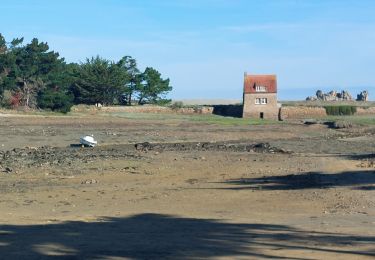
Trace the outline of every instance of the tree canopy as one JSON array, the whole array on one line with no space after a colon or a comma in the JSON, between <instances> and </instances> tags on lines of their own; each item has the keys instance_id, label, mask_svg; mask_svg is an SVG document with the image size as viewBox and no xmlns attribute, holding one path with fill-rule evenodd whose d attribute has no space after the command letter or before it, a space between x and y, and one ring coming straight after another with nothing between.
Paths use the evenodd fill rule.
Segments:
<instances>
[{"instance_id":1,"label":"tree canopy","mask_svg":"<svg viewBox=\"0 0 375 260\"><path fill-rule=\"evenodd\" d=\"M46 42L41 42L35 38L25 45L23 38L16 38L9 42L0 34L0 105L8 107L22 106L28 108L39 108L67 112L73 104L93 104L100 103L104 105L111 105L115 104L130 105L135 103L142 104L146 103L157 104L169 101L165 98L166 94L172 90L169 79L163 79L158 71L148 66L143 73L138 69L136 59L130 56L125 56L116 62L98 56L86 59L83 63L66 63L59 53L51 50Z\"/></svg>"}]
</instances>

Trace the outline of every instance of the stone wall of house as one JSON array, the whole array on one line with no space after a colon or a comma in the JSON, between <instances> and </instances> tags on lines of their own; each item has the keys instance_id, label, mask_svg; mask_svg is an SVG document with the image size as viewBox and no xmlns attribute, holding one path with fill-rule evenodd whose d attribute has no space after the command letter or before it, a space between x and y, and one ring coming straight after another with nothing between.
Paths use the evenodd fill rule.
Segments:
<instances>
[{"instance_id":1,"label":"stone wall of house","mask_svg":"<svg viewBox=\"0 0 375 260\"><path fill-rule=\"evenodd\" d=\"M327 116L325 108L321 107L315 107L295 106L282 106L280 109L280 119L283 120L301 119L314 118L319 118Z\"/></svg>"},{"instance_id":2,"label":"stone wall of house","mask_svg":"<svg viewBox=\"0 0 375 260\"><path fill-rule=\"evenodd\" d=\"M277 94L275 93L257 93L255 94L244 94L243 118L260 118L260 113L264 113L263 114L264 119L267 119L278 120L279 116L279 110L277 102ZM255 102L257 98L267 98L267 104L255 104Z\"/></svg>"}]
</instances>

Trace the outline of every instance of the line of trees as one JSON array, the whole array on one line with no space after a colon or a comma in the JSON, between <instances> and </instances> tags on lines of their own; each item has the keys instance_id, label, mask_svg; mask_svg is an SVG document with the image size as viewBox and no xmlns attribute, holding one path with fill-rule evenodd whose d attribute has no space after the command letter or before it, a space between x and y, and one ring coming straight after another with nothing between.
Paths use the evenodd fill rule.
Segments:
<instances>
[{"instance_id":1,"label":"line of trees","mask_svg":"<svg viewBox=\"0 0 375 260\"><path fill-rule=\"evenodd\" d=\"M125 56L117 62L112 61L99 57L93 57L80 64L74 63L68 63L56 52L50 50L48 44L35 38L30 43L24 44L24 38L17 38L8 43L0 33L0 106L14 108L21 106L28 108L50 109L55 111L68 112L73 104L95 104L99 103L103 105L130 105L135 102L139 104L165 104L171 101L165 98L166 94L172 90L169 79L163 79L158 71L148 66L143 73L138 69L136 60L130 56Z\"/></svg>"}]
</instances>

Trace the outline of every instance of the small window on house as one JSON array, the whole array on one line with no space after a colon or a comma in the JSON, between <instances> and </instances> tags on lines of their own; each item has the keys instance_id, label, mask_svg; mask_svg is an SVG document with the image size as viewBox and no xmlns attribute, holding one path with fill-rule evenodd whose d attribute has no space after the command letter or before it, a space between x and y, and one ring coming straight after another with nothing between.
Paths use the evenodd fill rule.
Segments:
<instances>
[{"instance_id":1,"label":"small window on house","mask_svg":"<svg viewBox=\"0 0 375 260\"><path fill-rule=\"evenodd\" d=\"M255 104L267 104L267 98L256 98L255 100Z\"/></svg>"},{"instance_id":2,"label":"small window on house","mask_svg":"<svg viewBox=\"0 0 375 260\"><path fill-rule=\"evenodd\" d=\"M256 92L266 92L266 87L264 86L257 85L255 88Z\"/></svg>"}]
</instances>

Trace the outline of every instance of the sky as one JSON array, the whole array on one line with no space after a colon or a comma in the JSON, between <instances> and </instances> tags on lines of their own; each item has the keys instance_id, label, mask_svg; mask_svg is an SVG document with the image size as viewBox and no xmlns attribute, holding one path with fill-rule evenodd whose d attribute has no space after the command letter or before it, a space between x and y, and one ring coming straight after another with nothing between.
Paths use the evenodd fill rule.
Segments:
<instances>
[{"instance_id":1,"label":"sky","mask_svg":"<svg viewBox=\"0 0 375 260\"><path fill-rule=\"evenodd\" d=\"M50 48L56 51L69 62L84 62L86 58L98 55L107 59L116 61L127 55L135 57L141 70L148 66L155 68L166 78L170 78L173 89L169 96L174 99L242 99L243 77L245 71L251 74L277 74L279 98L285 100L298 100L315 94L316 90L350 90L353 96L365 89L370 92L370 99L374 100L375 90L375 1L369 0L253 0L74 0L0 0L0 31L8 41L16 37L24 37L28 43L34 37L49 44Z\"/></svg>"}]
</instances>

